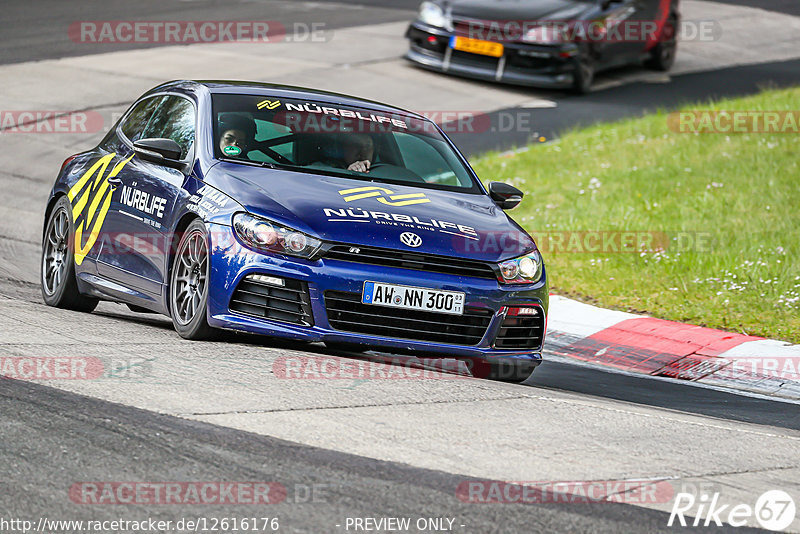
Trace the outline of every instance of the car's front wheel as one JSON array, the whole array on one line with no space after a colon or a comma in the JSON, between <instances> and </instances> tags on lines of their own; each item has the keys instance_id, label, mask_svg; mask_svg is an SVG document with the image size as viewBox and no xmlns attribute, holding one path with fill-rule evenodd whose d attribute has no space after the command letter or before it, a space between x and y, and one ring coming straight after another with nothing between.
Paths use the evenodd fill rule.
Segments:
<instances>
[{"instance_id":1,"label":"car's front wheel","mask_svg":"<svg viewBox=\"0 0 800 534\"><path fill-rule=\"evenodd\" d=\"M42 247L41 268L41 291L45 303L51 306L85 312L92 312L98 304L98 299L83 295L79 292L75 275L74 250L74 222L72 218L72 207L67 198L62 196L57 202L51 212L46 225Z\"/></svg>"},{"instance_id":2,"label":"car's front wheel","mask_svg":"<svg viewBox=\"0 0 800 534\"><path fill-rule=\"evenodd\" d=\"M195 220L185 230L179 242L173 261L170 288L170 311L174 327L181 337L192 340L207 340L215 337L216 332L207 322L207 308L209 289L210 257L208 243L208 232L203 221Z\"/></svg>"},{"instance_id":3,"label":"car's front wheel","mask_svg":"<svg viewBox=\"0 0 800 534\"><path fill-rule=\"evenodd\" d=\"M473 361L471 372L474 377L507 382L518 383L524 382L532 375L539 362L533 361L510 359L499 358L494 361L477 360Z\"/></svg>"},{"instance_id":4,"label":"car's front wheel","mask_svg":"<svg viewBox=\"0 0 800 534\"><path fill-rule=\"evenodd\" d=\"M661 38L658 43L650 52L649 58L646 64L649 68L656 70L665 72L671 69L675 61L677 50L677 34L678 24L677 17L671 15L662 30Z\"/></svg>"},{"instance_id":5,"label":"car's front wheel","mask_svg":"<svg viewBox=\"0 0 800 534\"><path fill-rule=\"evenodd\" d=\"M590 92L595 76L595 66L593 61L588 52L584 51L575 58L575 68L573 78L572 92L576 94L586 94Z\"/></svg>"}]
</instances>

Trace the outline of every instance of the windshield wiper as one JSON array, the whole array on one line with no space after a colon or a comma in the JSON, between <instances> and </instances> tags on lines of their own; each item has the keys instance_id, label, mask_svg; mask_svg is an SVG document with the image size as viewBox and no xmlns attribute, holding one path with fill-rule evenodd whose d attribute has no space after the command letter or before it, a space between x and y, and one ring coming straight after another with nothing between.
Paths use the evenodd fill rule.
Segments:
<instances>
[{"instance_id":1,"label":"windshield wiper","mask_svg":"<svg viewBox=\"0 0 800 534\"><path fill-rule=\"evenodd\" d=\"M266 161L263 162L248 160L220 157L219 160L221 161L259 167L265 168L276 169L288 168L292 166L289 166L277 163L266 162Z\"/></svg>"}]
</instances>

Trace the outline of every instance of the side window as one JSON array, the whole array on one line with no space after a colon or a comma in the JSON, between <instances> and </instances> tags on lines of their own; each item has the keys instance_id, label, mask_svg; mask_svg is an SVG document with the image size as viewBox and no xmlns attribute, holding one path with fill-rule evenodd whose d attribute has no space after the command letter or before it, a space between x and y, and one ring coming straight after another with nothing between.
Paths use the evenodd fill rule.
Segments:
<instances>
[{"instance_id":1,"label":"side window","mask_svg":"<svg viewBox=\"0 0 800 534\"><path fill-rule=\"evenodd\" d=\"M122 131L127 138L133 142L141 138L145 128L154 111L163 98L159 96L146 99L138 103L130 113L121 127Z\"/></svg>"},{"instance_id":2,"label":"side window","mask_svg":"<svg viewBox=\"0 0 800 534\"><path fill-rule=\"evenodd\" d=\"M194 107L190 101L184 98L175 96L166 96L160 104L142 133L141 138L166 138L174 140L181 148L181 159L185 158L192 148L195 138L195 114Z\"/></svg>"},{"instance_id":3,"label":"side window","mask_svg":"<svg viewBox=\"0 0 800 534\"><path fill-rule=\"evenodd\" d=\"M405 167L423 178L426 182L431 183L450 185L460 185L459 181L449 164L436 149L423 138L410 134L399 132L393 135L403 157Z\"/></svg>"}]
</instances>

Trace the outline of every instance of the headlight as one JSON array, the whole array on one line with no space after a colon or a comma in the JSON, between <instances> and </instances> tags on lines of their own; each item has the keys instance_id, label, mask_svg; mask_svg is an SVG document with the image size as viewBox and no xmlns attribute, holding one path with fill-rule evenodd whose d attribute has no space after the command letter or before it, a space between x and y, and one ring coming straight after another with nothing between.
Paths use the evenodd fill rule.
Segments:
<instances>
[{"instance_id":1,"label":"headlight","mask_svg":"<svg viewBox=\"0 0 800 534\"><path fill-rule=\"evenodd\" d=\"M527 43L540 44L558 44L564 42L564 35L565 29L555 25L545 24L529 29L522 37L522 41Z\"/></svg>"},{"instance_id":2,"label":"headlight","mask_svg":"<svg viewBox=\"0 0 800 534\"><path fill-rule=\"evenodd\" d=\"M442 7L435 3L431 2L423 2L420 7L418 18L423 22L432 26L444 28L447 26L447 18Z\"/></svg>"},{"instance_id":3,"label":"headlight","mask_svg":"<svg viewBox=\"0 0 800 534\"><path fill-rule=\"evenodd\" d=\"M508 284L525 284L534 283L540 279L542 274L542 260L539 252L534 252L524 256L502 262L498 265L501 275L498 281Z\"/></svg>"},{"instance_id":4,"label":"headlight","mask_svg":"<svg viewBox=\"0 0 800 534\"><path fill-rule=\"evenodd\" d=\"M244 213L236 213L233 218L233 227L238 237L248 246L255 249L305 258L310 258L318 251L322 244L320 240L291 228L283 226L268 220L260 218Z\"/></svg>"}]
</instances>

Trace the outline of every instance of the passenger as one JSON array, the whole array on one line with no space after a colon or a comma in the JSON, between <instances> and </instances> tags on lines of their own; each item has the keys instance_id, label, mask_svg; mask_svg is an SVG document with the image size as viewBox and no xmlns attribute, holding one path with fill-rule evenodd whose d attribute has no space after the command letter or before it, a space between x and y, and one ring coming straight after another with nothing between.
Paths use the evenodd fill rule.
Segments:
<instances>
[{"instance_id":1,"label":"passenger","mask_svg":"<svg viewBox=\"0 0 800 534\"><path fill-rule=\"evenodd\" d=\"M245 157L255 137L256 127L253 119L243 114L226 113L219 116L219 126L220 138L219 145L220 149L225 156L234 157Z\"/></svg>"}]
</instances>

